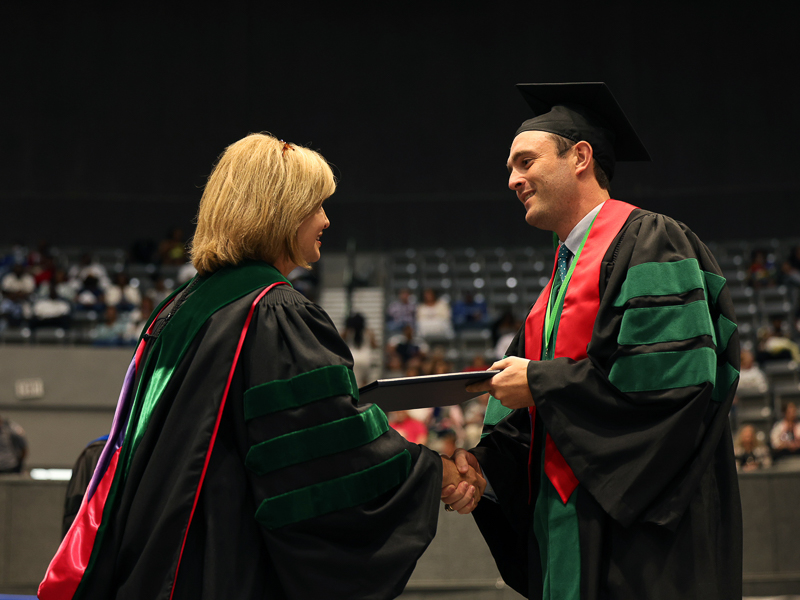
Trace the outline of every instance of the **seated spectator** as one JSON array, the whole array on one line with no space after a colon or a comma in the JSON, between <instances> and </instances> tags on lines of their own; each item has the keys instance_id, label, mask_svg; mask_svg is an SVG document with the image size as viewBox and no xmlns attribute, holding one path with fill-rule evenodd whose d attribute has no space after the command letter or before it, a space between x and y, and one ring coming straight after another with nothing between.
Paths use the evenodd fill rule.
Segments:
<instances>
[{"instance_id":1,"label":"seated spectator","mask_svg":"<svg viewBox=\"0 0 800 600\"><path fill-rule=\"evenodd\" d=\"M484 419L490 395L486 393L465 403L463 406L465 439L464 444L464 448L472 448L478 445L482 432Z\"/></svg>"},{"instance_id":2,"label":"seated spectator","mask_svg":"<svg viewBox=\"0 0 800 600\"><path fill-rule=\"evenodd\" d=\"M182 265L187 261L186 250L186 243L182 229L178 227L174 227L168 231L167 236L159 245L158 253L160 264L171 265Z\"/></svg>"},{"instance_id":3,"label":"seated spectator","mask_svg":"<svg viewBox=\"0 0 800 600\"><path fill-rule=\"evenodd\" d=\"M762 288L775 286L777 282L777 272L774 262L770 260L767 251L763 249L755 249L752 253L752 259L747 271L747 281L749 285L755 288Z\"/></svg>"},{"instance_id":4,"label":"seated spectator","mask_svg":"<svg viewBox=\"0 0 800 600\"><path fill-rule=\"evenodd\" d=\"M425 341L415 336L413 328L408 325L403 329L403 334L392 336L388 343L388 350L390 354L397 354L400 358L405 369L408 365L408 362L413 358L422 358L427 354L429 347Z\"/></svg>"},{"instance_id":5,"label":"seated spectator","mask_svg":"<svg viewBox=\"0 0 800 600\"><path fill-rule=\"evenodd\" d=\"M740 359L741 363L739 381L737 393L753 395L762 394L766 393L770 387L764 373L756 363L754 359L753 353L746 349L742 349L740 353Z\"/></svg>"},{"instance_id":6,"label":"seated spectator","mask_svg":"<svg viewBox=\"0 0 800 600\"><path fill-rule=\"evenodd\" d=\"M476 354L473 358L471 363L462 370L465 372L469 372L484 371L490 368L491 365L487 362L483 354Z\"/></svg>"},{"instance_id":7,"label":"seated spectator","mask_svg":"<svg viewBox=\"0 0 800 600\"><path fill-rule=\"evenodd\" d=\"M458 447L457 442L457 435L455 431L451 430L443 430L436 434L434 443L430 443L430 434L429 437L429 447L435 451L448 456L452 456Z\"/></svg>"},{"instance_id":8,"label":"seated spectator","mask_svg":"<svg viewBox=\"0 0 800 600\"><path fill-rule=\"evenodd\" d=\"M390 303L387 309L387 330L391 332L396 332L403 331L406 326L410 326L414 328L416 324L416 304L408 289L404 288L398 292L398 298Z\"/></svg>"},{"instance_id":9,"label":"seated spectator","mask_svg":"<svg viewBox=\"0 0 800 600\"><path fill-rule=\"evenodd\" d=\"M488 309L485 301L476 299L472 292L465 290L463 299L456 302L453 307L453 321L456 328L473 327L481 327L486 325L488 320Z\"/></svg>"},{"instance_id":10,"label":"seated spectator","mask_svg":"<svg viewBox=\"0 0 800 600\"><path fill-rule=\"evenodd\" d=\"M57 286L49 286L49 296L45 298L40 297L35 299L32 305L32 311L31 326L34 328L45 327L57 327L66 329L70 326L71 320L72 306L69 301L59 296Z\"/></svg>"},{"instance_id":11,"label":"seated spectator","mask_svg":"<svg viewBox=\"0 0 800 600\"><path fill-rule=\"evenodd\" d=\"M53 273L51 280L42 282L37 291L37 295L42 298L50 298L50 287L55 287L58 296L72 303L74 301L79 288L77 288L68 280L67 272L63 269L58 268Z\"/></svg>"},{"instance_id":12,"label":"seated spectator","mask_svg":"<svg viewBox=\"0 0 800 600\"><path fill-rule=\"evenodd\" d=\"M424 424L411 417L408 411L395 411L389 413L389 425L411 443L422 444L427 443L428 437L428 429Z\"/></svg>"},{"instance_id":13,"label":"seated spectator","mask_svg":"<svg viewBox=\"0 0 800 600\"><path fill-rule=\"evenodd\" d=\"M37 265L31 271L32 276L33 274L37 290L45 283L50 281L53 277L57 269L54 259L49 255L45 255Z\"/></svg>"},{"instance_id":14,"label":"seated spectator","mask_svg":"<svg viewBox=\"0 0 800 600\"><path fill-rule=\"evenodd\" d=\"M95 330L94 339L95 345L111 346L116 345L123 345L127 343L126 334L126 323L120 319L116 307L110 306L105 309L103 322L98 325Z\"/></svg>"},{"instance_id":15,"label":"seated spectator","mask_svg":"<svg viewBox=\"0 0 800 600\"><path fill-rule=\"evenodd\" d=\"M346 319L346 328L341 334L351 351L354 363L353 370L356 376L357 385L361 387L374 380L373 373L373 366L377 344L374 333L366 327L366 321L363 315L359 313L354 313Z\"/></svg>"},{"instance_id":16,"label":"seated spectator","mask_svg":"<svg viewBox=\"0 0 800 600\"><path fill-rule=\"evenodd\" d=\"M394 351L388 353L386 364L383 375L384 378L396 378L405 376L405 371L401 357Z\"/></svg>"},{"instance_id":17,"label":"seated spectator","mask_svg":"<svg viewBox=\"0 0 800 600\"><path fill-rule=\"evenodd\" d=\"M197 273L196 269L190 261L181 266L177 275L177 281L178 285L181 285L192 279Z\"/></svg>"},{"instance_id":18,"label":"seated spectator","mask_svg":"<svg viewBox=\"0 0 800 600\"><path fill-rule=\"evenodd\" d=\"M793 247L787 259L783 263L781 267L782 278L784 283L797 286L800 286L800 244Z\"/></svg>"},{"instance_id":19,"label":"seated spectator","mask_svg":"<svg viewBox=\"0 0 800 600\"><path fill-rule=\"evenodd\" d=\"M313 302L316 302L318 298L319 278L317 267L317 263L309 269L301 267L297 267L288 274L287 278L291 283L294 288L304 296Z\"/></svg>"},{"instance_id":20,"label":"seated spectator","mask_svg":"<svg viewBox=\"0 0 800 600\"><path fill-rule=\"evenodd\" d=\"M101 289L98 278L93 275L88 275L84 280L82 285L75 297L76 310L103 312L105 309L105 302L103 290Z\"/></svg>"},{"instance_id":21,"label":"seated spectator","mask_svg":"<svg viewBox=\"0 0 800 600\"><path fill-rule=\"evenodd\" d=\"M11 325L20 326L30 315L30 299L35 289L35 281L33 276L28 273L24 265L16 262L10 272L5 275L0 282L0 290L3 296L0 305L0 317L4 317Z\"/></svg>"},{"instance_id":22,"label":"seated spectator","mask_svg":"<svg viewBox=\"0 0 800 600\"><path fill-rule=\"evenodd\" d=\"M782 317L778 316L772 316L770 327L760 332L760 338L758 349L758 358L760 362L771 360L793 360L800 363L800 348L795 342L791 340L786 330Z\"/></svg>"},{"instance_id":23,"label":"seated spectator","mask_svg":"<svg viewBox=\"0 0 800 600\"><path fill-rule=\"evenodd\" d=\"M453 338L452 315L452 311L449 305L445 300L438 298L436 292L430 288L426 288L423 293L423 301L417 305L416 312L416 322L417 332L423 339L434 338Z\"/></svg>"},{"instance_id":24,"label":"seated spectator","mask_svg":"<svg viewBox=\"0 0 800 600\"><path fill-rule=\"evenodd\" d=\"M142 296L139 307L135 308L129 315L124 336L125 340L130 343L136 343L138 340L150 316L153 312L155 308L153 301L149 296Z\"/></svg>"},{"instance_id":25,"label":"seated spectator","mask_svg":"<svg viewBox=\"0 0 800 600\"><path fill-rule=\"evenodd\" d=\"M128 312L138 307L141 302L141 295L138 289L130 285L128 276L123 272L115 273L114 282L105 292L105 305L116 307L118 311Z\"/></svg>"},{"instance_id":26,"label":"seated spectator","mask_svg":"<svg viewBox=\"0 0 800 600\"><path fill-rule=\"evenodd\" d=\"M522 324L519 320L510 315L511 319L504 324L503 326L498 328L498 332L502 331L503 333L498 338L494 350L494 356L496 360L500 360L504 358L508 349Z\"/></svg>"},{"instance_id":27,"label":"seated spectator","mask_svg":"<svg viewBox=\"0 0 800 600\"><path fill-rule=\"evenodd\" d=\"M25 433L21 426L7 419L0 415L0 473L21 473L27 452L28 447Z\"/></svg>"},{"instance_id":28,"label":"seated spectator","mask_svg":"<svg viewBox=\"0 0 800 600\"><path fill-rule=\"evenodd\" d=\"M770 440L773 457L776 460L783 457L800 453L800 424L796 419L796 407L794 403L790 402L783 407L784 418L776 423L773 427L770 434Z\"/></svg>"},{"instance_id":29,"label":"seated spectator","mask_svg":"<svg viewBox=\"0 0 800 600\"><path fill-rule=\"evenodd\" d=\"M736 460L737 471L742 472L747 472L770 467L772 462L769 450L757 437L755 429L752 425L745 425L741 429L734 445Z\"/></svg>"},{"instance_id":30,"label":"seated spectator","mask_svg":"<svg viewBox=\"0 0 800 600\"><path fill-rule=\"evenodd\" d=\"M153 301L154 305L157 306L167 298L171 294L173 290L171 286L168 286L166 281L162 275L157 274L153 276L153 286L146 293Z\"/></svg>"},{"instance_id":31,"label":"seated spectator","mask_svg":"<svg viewBox=\"0 0 800 600\"><path fill-rule=\"evenodd\" d=\"M68 276L70 281L76 289L80 289L84 284L87 277L92 276L97 280L97 285L101 290L105 290L110 284L106 269L103 265L94 259L90 253L84 253L79 260L79 264L71 266L68 272Z\"/></svg>"},{"instance_id":32,"label":"seated spectator","mask_svg":"<svg viewBox=\"0 0 800 600\"><path fill-rule=\"evenodd\" d=\"M68 483L66 491L62 527L62 538L66 535L76 517L93 474L108 439L107 434L91 442L79 455L72 469L72 475Z\"/></svg>"}]
</instances>

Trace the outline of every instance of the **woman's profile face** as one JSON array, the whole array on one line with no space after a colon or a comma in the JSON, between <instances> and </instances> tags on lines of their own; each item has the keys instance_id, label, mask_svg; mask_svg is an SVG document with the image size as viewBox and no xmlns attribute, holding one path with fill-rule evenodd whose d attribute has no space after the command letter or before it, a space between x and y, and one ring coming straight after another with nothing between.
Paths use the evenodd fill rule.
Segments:
<instances>
[{"instance_id":1,"label":"woman's profile face","mask_svg":"<svg viewBox=\"0 0 800 600\"><path fill-rule=\"evenodd\" d=\"M318 210L312 214L303 221L298 229L297 236L298 244L303 257L308 263L312 263L316 262L320 259L321 237L324 230L329 227L330 223L322 206Z\"/></svg>"}]
</instances>

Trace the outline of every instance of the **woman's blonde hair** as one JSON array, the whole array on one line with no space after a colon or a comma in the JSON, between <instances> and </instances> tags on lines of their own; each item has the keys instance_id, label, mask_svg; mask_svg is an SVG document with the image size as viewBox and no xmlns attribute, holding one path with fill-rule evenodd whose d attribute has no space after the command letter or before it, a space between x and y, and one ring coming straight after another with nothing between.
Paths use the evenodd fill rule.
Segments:
<instances>
[{"instance_id":1,"label":"woman's blonde hair","mask_svg":"<svg viewBox=\"0 0 800 600\"><path fill-rule=\"evenodd\" d=\"M249 135L226 148L210 176L201 199L197 216L197 227L190 250L193 265L201 275L208 274L228 265L236 265L246 259L255 259L272 263L283 257L302 267L309 268L298 246L296 234L301 223L321 206L322 202L335 191L336 183L327 161L315 151L281 141L270 135L260 133Z\"/></svg>"}]
</instances>

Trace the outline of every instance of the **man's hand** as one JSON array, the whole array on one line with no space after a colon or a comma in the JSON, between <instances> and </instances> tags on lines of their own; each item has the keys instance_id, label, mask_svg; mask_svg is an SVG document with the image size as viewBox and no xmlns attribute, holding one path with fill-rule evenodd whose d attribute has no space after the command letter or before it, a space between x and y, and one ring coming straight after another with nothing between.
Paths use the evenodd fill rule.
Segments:
<instances>
[{"instance_id":1,"label":"man's hand","mask_svg":"<svg viewBox=\"0 0 800 600\"><path fill-rule=\"evenodd\" d=\"M468 385L466 389L469 393L488 392L508 408L515 409L533 406L534 402L528 383L527 373L528 359L517 357L507 357L491 365L490 370L500 369L502 372L489 379Z\"/></svg>"},{"instance_id":2,"label":"man's hand","mask_svg":"<svg viewBox=\"0 0 800 600\"><path fill-rule=\"evenodd\" d=\"M463 471L456 466L456 462L452 458L442 455L443 471L443 480L441 497L443 502L448 505L454 510L466 515L474 510L484 491L486 484L476 459L474 463L477 469L468 464ZM466 452L460 449L456 454L460 452ZM465 464L467 459L461 459Z\"/></svg>"}]
</instances>

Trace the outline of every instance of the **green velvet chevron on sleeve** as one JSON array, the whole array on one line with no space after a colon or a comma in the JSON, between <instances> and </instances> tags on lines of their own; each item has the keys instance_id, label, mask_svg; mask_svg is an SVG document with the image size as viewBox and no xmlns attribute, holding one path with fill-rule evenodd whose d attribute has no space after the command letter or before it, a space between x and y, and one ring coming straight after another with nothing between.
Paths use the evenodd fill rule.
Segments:
<instances>
[{"instance_id":1,"label":"green velvet chevron on sleeve","mask_svg":"<svg viewBox=\"0 0 800 600\"><path fill-rule=\"evenodd\" d=\"M397 486L407 479L411 466L411 455L406 449L387 460L364 470L295 490L263 500L256 513L256 520L268 529L273 529L367 502Z\"/></svg>"},{"instance_id":2,"label":"green velvet chevron on sleeve","mask_svg":"<svg viewBox=\"0 0 800 600\"><path fill-rule=\"evenodd\" d=\"M353 371L344 365L328 365L296 376L290 379L268 382L251 388L245 392L244 401L245 419L249 420L279 411L302 406L333 396L349 395L358 400L358 388Z\"/></svg>"},{"instance_id":3,"label":"green velvet chevron on sleeve","mask_svg":"<svg viewBox=\"0 0 800 600\"><path fill-rule=\"evenodd\" d=\"M287 466L334 454L364 445L376 439L388 431L389 425L385 413L376 405L372 405L366 410L358 414L327 423L292 432L252 446L247 454L245 465L259 476Z\"/></svg>"}]
</instances>

